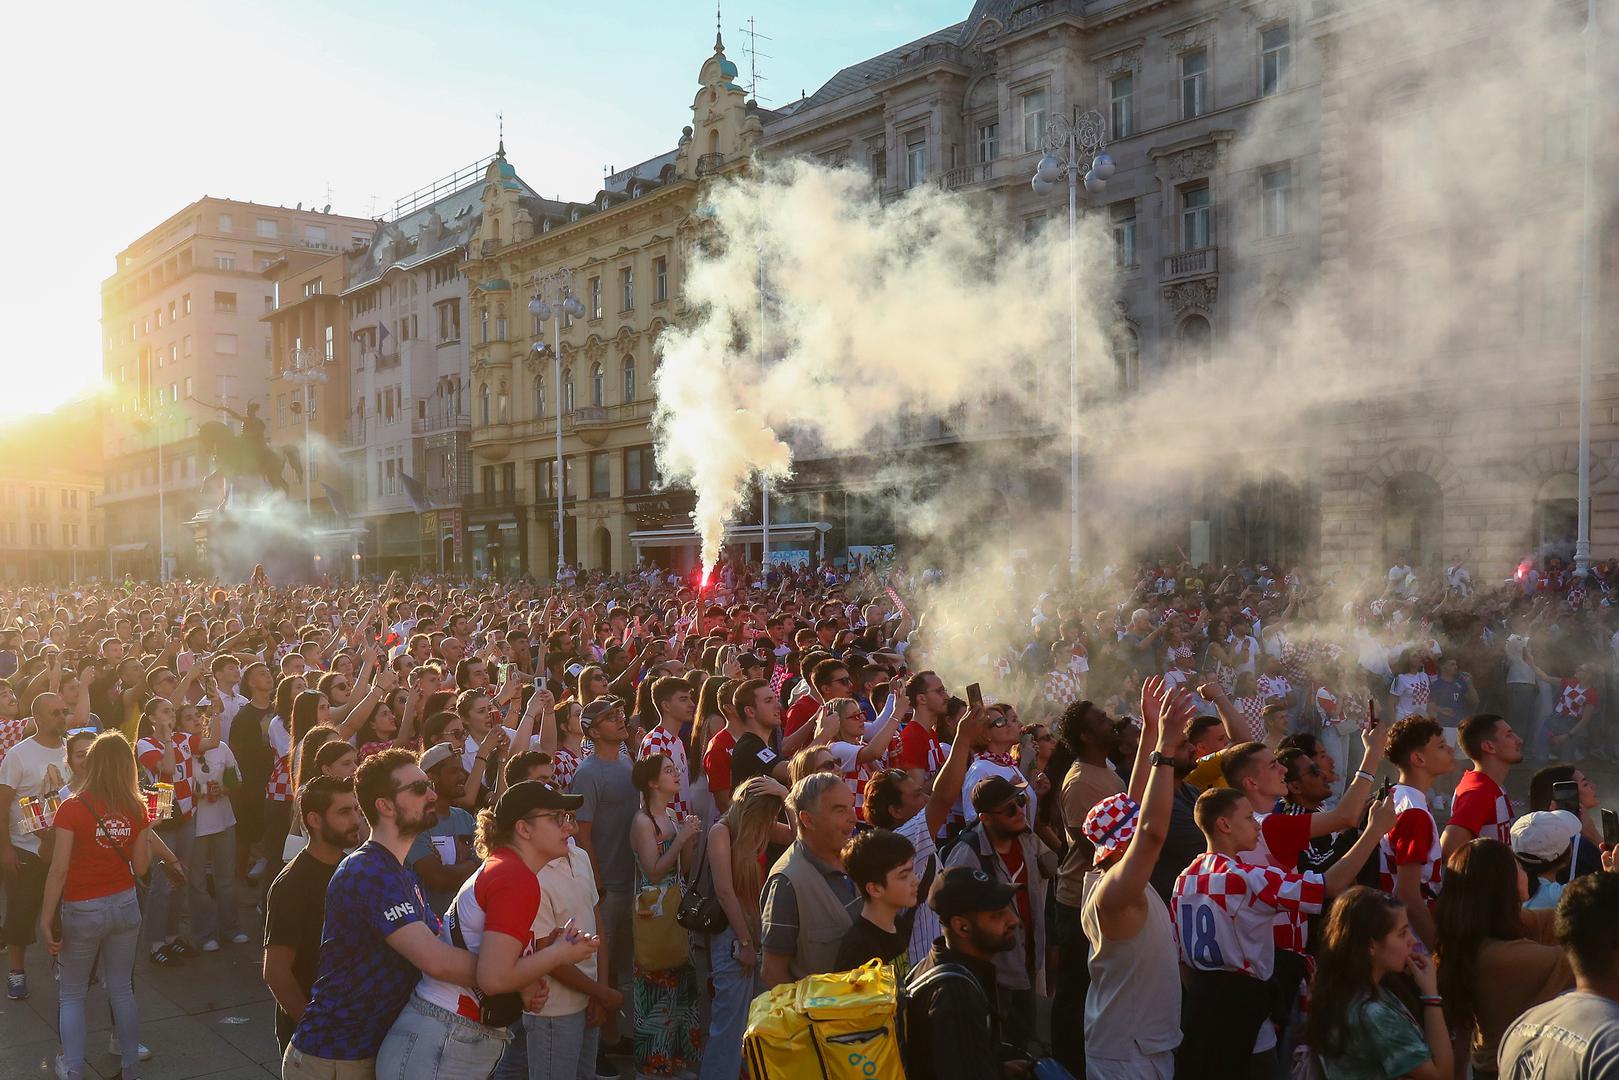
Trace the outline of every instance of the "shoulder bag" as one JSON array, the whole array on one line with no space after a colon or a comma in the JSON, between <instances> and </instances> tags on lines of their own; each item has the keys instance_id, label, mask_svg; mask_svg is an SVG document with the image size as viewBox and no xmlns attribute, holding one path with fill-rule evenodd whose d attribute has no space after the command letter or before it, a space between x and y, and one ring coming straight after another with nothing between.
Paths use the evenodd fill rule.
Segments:
<instances>
[{"instance_id":1,"label":"shoulder bag","mask_svg":"<svg viewBox=\"0 0 1619 1080\"><path fill-rule=\"evenodd\" d=\"M729 924L723 908L716 898L706 893L702 887L703 875L711 870L705 843L701 856L701 866L692 884L685 891L676 914L676 922L687 930L697 934L712 935L725 929Z\"/></svg>"},{"instance_id":2,"label":"shoulder bag","mask_svg":"<svg viewBox=\"0 0 1619 1080\"><path fill-rule=\"evenodd\" d=\"M121 857L130 873L137 896L137 900L144 915L147 885L135 870L130 853L114 837L103 819L89 800L80 797L80 800L96 820L98 831L105 836L116 853Z\"/></svg>"}]
</instances>

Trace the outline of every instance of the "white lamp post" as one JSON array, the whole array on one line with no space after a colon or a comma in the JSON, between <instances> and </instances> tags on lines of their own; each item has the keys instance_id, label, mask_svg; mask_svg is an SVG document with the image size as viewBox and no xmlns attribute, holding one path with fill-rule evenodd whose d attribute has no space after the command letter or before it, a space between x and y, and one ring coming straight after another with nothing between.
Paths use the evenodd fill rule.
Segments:
<instances>
[{"instance_id":1,"label":"white lamp post","mask_svg":"<svg viewBox=\"0 0 1619 1080\"><path fill-rule=\"evenodd\" d=\"M296 349L293 356L294 367L281 372L282 379L299 387L301 391L295 402L303 417L303 465L306 511L306 516L311 515L312 493L312 461L310 455L310 439L309 416L313 393L310 387L328 380L320 364L311 362L317 355L314 347Z\"/></svg>"},{"instance_id":2,"label":"white lamp post","mask_svg":"<svg viewBox=\"0 0 1619 1080\"><path fill-rule=\"evenodd\" d=\"M534 294L527 308L541 325L554 319L552 348L554 377L553 387L556 415L556 469L554 485L556 497L557 579L561 578L564 565L564 494L565 479L562 430L562 396L560 354L560 332L564 317L577 318L585 314L585 304L572 294L573 268L565 267L544 275L536 275L533 281ZM536 344L536 351L543 347Z\"/></svg>"},{"instance_id":3,"label":"white lamp post","mask_svg":"<svg viewBox=\"0 0 1619 1080\"><path fill-rule=\"evenodd\" d=\"M1031 186L1037 195L1046 195L1056 189L1058 179L1066 176L1068 191L1068 241L1070 326L1070 390L1069 399L1070 455L1069 493L1070 513L1070 574L1077 581L1080 568L1080 543L1079 464L1080 452L1077 241L1078 187L1081 177L1088 195L1101 195L1117 166L1106 151L1105 120L1099 112L1091 111L1071 118L1056 115L1046 126L1045 153L1037 165Z\"/></svg>"}]
</instances>

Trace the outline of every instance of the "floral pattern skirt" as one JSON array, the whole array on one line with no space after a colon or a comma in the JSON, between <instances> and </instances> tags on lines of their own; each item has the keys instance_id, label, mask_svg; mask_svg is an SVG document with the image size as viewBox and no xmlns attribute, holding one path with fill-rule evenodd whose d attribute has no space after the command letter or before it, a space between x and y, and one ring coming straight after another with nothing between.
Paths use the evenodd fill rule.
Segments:
<instances>
[{"instance_id":1,"label":"floral pattern skirt","mask_svg":"<svg viewBox=\"0 0 1619 1080\"><path fill-rule=\"evenodd\" d=\"M698 983L695 968L687 963L671 969L647 971L636 965L634 971L633 999L635 1022L633 1053L637 1076L674 1076L697 1067L702 1036L698 1020Z\"/></svg>"}]
</instances>

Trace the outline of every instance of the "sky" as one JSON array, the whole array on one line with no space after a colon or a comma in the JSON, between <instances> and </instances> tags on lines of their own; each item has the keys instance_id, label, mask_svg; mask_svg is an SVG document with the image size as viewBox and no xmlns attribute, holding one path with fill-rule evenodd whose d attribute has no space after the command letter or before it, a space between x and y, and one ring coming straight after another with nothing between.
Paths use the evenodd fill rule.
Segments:
<instances>
[{"instance_id":1,"label":"sky","mask_svg":"<svg viewBox=\"0 0 1619 1080\"><path fill-rule=\"evenodd\" d=\"M0 311L13 331L0 402L0 420L48 409L97 387L100 373L100 286L123 246L203 194L277 204L332 205L334 214L385 215L397 198L494 152L501 113L508 157L528 183L543 194L585 200L600 188L604 167L622 168L672 149L689 117L699 68L713 48L715 8L692 0L622 0L610 5L352 0L341 3L153 0L142 4L89 2L27 6L11 19L13 49L0 69L0 92L6 101L0 193L12 256L0 263ZM963 19L972 0L755 0L748 8L728 0L721 16L726 50L748 79L745 24L756 21L763 104L778 106L814 90L840 68Z\"/></svg>"}]
</instances>

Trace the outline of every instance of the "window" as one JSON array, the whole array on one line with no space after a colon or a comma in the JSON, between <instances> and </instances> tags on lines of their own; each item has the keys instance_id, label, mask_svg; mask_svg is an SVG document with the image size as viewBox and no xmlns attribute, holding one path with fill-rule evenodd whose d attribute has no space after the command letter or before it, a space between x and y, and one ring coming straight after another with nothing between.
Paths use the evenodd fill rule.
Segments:
<instances>
[{"instance_id":1,"label":"window","mask_svg":"<svg viewBox=\"0 0 1619 1080\"><path fill-rule=\"evenodd\" d=\"M479 314L480 328L480 343L488 343L489 339L489 311L485 308L480 310Z\"/></svg>"},{"instance_id":2,"label":"window","mask_svg":"<svg viewBox=\"0 0 1619 1080\"><path fill-rule=\"evenodd\" d=\"M636 364L633 356L626 356L622 363L622 401L627 404L633 402L635 398Z\"/></svg>"},{"instance_id":3,"label":"window","mask_svg":"<svg viewBox=\"0 0 1619 1080\"><path fill-rule=\"evenodd\" d=\"M264 312L267 314L274 312L276 309L276 297L273 295L264 295Z\"/></svg>"},{"instance_id":4,"label":"window","mask_svg":"<svg viewBox=\"0 0 1619 1080\"><path fill-rule=\"evenodd\" d=\"M1192 251L1211 246L1210 195L1209 186L1205 183L1183 189L1181 193L1182 251Z\"/></svg>"},{"instance_id":5,"label":"window","mask_svg":"<svg viewBox=\"0 0 1619 1080\"><path fill-rule=\"evenodd\" d=\"M1290 28L1286 24L1265 29L1260 35L1261 55L1261 96L1267 96L1283 89L1290 64Z\"/></svg>"},{"instance_id":6,"label":"window","mask_svg":"<svg viewBox=\"0 0 1619 1080\"><path fill-rule=\"evenodd\" d=\"M64 509L68 508L69 501L68 498L68 490L64 488L59 491L60 506Z\"/></svg>"},{"instance_id":7,"label":"window","mask_svg":"<svg viewBox=\"0 0 1619 1080\"><path fill-rule=\"evenodd\" d=\"M192 340L191 335L183 335L181 345L181 355L187 357L192 356Z\"/></svg>"},{"instance_id":8,"label":"window","mask_svg":"<svg viewBox=\"0 0 1619 1080\"><path fill-rule=\"evenodd\" d=\"M218 313L235 313L237 309L237 298L234 292L216 292L214 294L214 310Z\"/></svg>"},{"instance_id":9,"label":"window","mask_svg":"<svg viewBox=\"0 0 1619 1080\"><path fill-rule=\"evenodd\" d=\"M496 341L507 341L507 318L503 315L499 315L496 320Z\"/></svg>"},{"instance_id":10,"label":"window","mask_svg":"<svg viewBox=\"0 0 1619 1080\"><path fill-rule=\"evenodd\" d=\"M1024 150L1030 152L1040 149L1044 144L1048 102L1048 93L1044 88L1022 94L1020 100L1023 128Z\"/></svg>"},{"instance_id":11,"label":"window","mask_svg":"<svg viewBox=\"0 0 1619 1080\"><path fill-rule=\"evenodd\" d=\"M1038 238L1044 230L1047 217L1043 214L1034 214L1024 219L1023 226L1023 233L1025 242L1031 242Z\"/></svg>"},{"instance_id":12,"label":"window","mask_svg":"<svg viewBox=\"0 0 1619 1080\"><path fill-rule=\"evenodd\" d=\"M610 454L603 451L591 453L589 463L590 487L590 495L593 499L610 496Z\"/></svg>"},{"instance_id":13,"label":"window","mask_svg":"<svg viewBox=\"0 0 1619 1080\"><path fill-rule=\"evenodd\" d=\"M1190 119L1202 115L1207 109L1206 91L1207 81L1208 57L1206 49L1195 49L1180 54L1180 74L1182 119Z\"/></svg>"},{"instance_id":14,"label":"window","mask_svg":"<svg viewBox=\"0 0 1619 1080\"><path fill-rule=\"evenodd\" d=\"M329 324L324 329L323 358L325 363L333 362L335 355L335 327Z\"/></svg>"},{"instance_id":15,"label":"window","mask_svg":"<svg viewBox=\"0 0 1619 1080\"><path fill-rule=\"evenodd\" d=\"M656 257L653 262L654 286L654 303L668 300L667 259L664 257Z\"/></svg>"},{"instance_id":16,"label":"window","mask_svg":"<svg viewBox=\"0 0 1619 1080\"><path fill-rule=\"evenodd\" d=\"M306 298L323 294L323 279L317 279L306 283L303 285L303 296Z\"/></svg>"},{"instance_id":17,"label":"window","mask_svg":"<svg viewBox=\"0 0 1619 1080\"><path fill-rule=\"evenodd\" d=\"M181 302L182 314L188 317L191 313L191 298L189 293L182 295Z\"/></svg>"},{"instance_id":18,"label":"window","mask_svg":"<svg viewBox=\"0 0 1619 1080\"><path fill-rule=\"evenodd\" d=\"M574 383L571 368L564 370L562 374L562 399L561 406L564 412L573 413L575 406Z\"/></svg>"},{"instance_id":19,"label":"window","mask_svg":"<svg viewBox=\"0 0 1619 1080\"><path fill-rule=\"evenodd\" d=\"M224 270L234 270L236 265L235 261L235 257L233 253L216 253L214 261L217 269Z\"/></svg>"},{"instance_id":20,"label":"window","mask_svg":"<svg viewBox=\"0 0 1619 1080\"><path fill-rule=\"evenodd\" d=\"M906 176L907 186L916 186L925 182L927 171L927 155L926 134L924 130L918 129L906 134Z\"/></svg>"},{"instance_id":21,"label":"window","mask_svg":"<svg viewBox=\"0 0 1619 1080\"><path fill-rule=\"evenodd\" d=\"M484 383L479 386L479 425L488 426L491 422L491 398L488 384Z\"/></svg>"},{"instance_id":22,"label":"window","mask_svg":"<svg viewBox=\"0 0 1619 1080\"><path fill-rule=\"evenodd\" d=\"M590 278L588 284L588 300L587 309L589 318L594 320L602 318L602 288L600 276Z\"/></svg>"},{"instance_id":23,"label":"window","mask_svg":"<svg viewBox=\"0 0 1619 1080\"><path fill-rule=\"evenodd\" d=\"M171 324L177 319L177 303L174 301L170 301L168 305L168 319Z\"/></svg>"},{"instance_id":24,"label":"window","mask_svg":"<svg viewBox=\"0 0 1619 1080\"><path fill-rule=\"evenodd\" d=\"M233 334L215 333L214 351L217 355L230 356L237 355L238 349L238 342L237 335Z\"/></svg>"},{"instance_id":25,"label":"window","mask_svg":"<svg viewBox=\"0 0 1619 1080\"><path fill-rule=\"evenodd\" d=\"M979 162L986 163L994 161L998 155L998 122L991 122L978 125L977 132L977 149Z\"/></svg>"},{"instance_id":26,"label":"window","mask_svg":"<svg viewBox=\"0 0 1619 1080\"><path fill-rule=\"evenodd\" d=\"M640 494L652 491L658 479L655 452L652 446L627 448L624 453L624 494Z\"/></svg>"},{"instance_id":27,"label":"window","mask_svg":"<svg viewBox=\"0 0 1619 1080\"><path fill-rule=\"evenodd\" d=\"M1290 165L1280 165L1262 171L1260 189L1260 232L1262 237L1276 237L1291 233L1292 205L1292 171Z\"/></svg>"},{"instance_id":28,"label":"window","mask_svg":"<svg viewBox=\"0 0 1619 1080\"><path fill-rule=\"evenodd\" d=\"M592 364L590 376L590 403L594 406L604 406L604 385L605 381L603 365L599 362Z\"/></svg>"},{"instance_id":29,"label":"window","mask_svg":"<svg viewBox=\"0 0 1619 1080\"><path fill-rule=\"evenodd\" d=\"M277 399L275 427L284 427L288 421L288 400L286 394L279 394Z\"/></svg>"},{"instance_id":30,"label":"window","mask_svg":"<svg viewBox=\"0 0 1619 1080\"><path fill-rule=\"evenodd\" d=\"M1137 224L1135 203L1133 199L1115 204L1111 209L1111 216L1115 266L1122 268L1137 266Z\"/></svg>"},{"instance_id":31,"label":"window","mask_svg":"<svg viewBox=\"0 0 1619 1080\"><path fill-rule=\"evenodd\" d=\"M304 238L306 242L314 244L325 244L327 237L327 230L323 225L304 225Z\"/></svg>"},{"instance_id":32,"label":"window","mask_svg":"<svg viewBox=\"0 0 1619 1080\"><path fill-rule=\"evenodd\" d=\"M886 187L887 165L886 145L880 141L870 149L870 156L871 168L874 186L880 190Z\"/></svg>"},{"instance_id":33,"label":"window","mask_svg":"<svg viewBox=\"0 0 1619 1080\"><path fill-rule=\"evenodd\" d=\"M545 396L543 376L536 376L533 381L533 413L536 418L543 416L545 409Z\"/></svg>"},{"instance_id":34,"label":"window","mask_svg":"<svg viewBox=\"0 0 1619 1080\"><path fill-rule=\"evenodd\" d=\"M184 393L187 400L193 397L193 379L190 375L184 378Z\"/></svg>"},{"instance_id":35,"label":"window","mask_svg":"<svg viewBox=\"0 0 1619 1080\"><path fill-rule=\"evenodd\" d=\"M620 270L621 302L621 311L628 311L634 308L634 283L633 268L626 267Z\"/></svg>"},{"instance_id":36,"label":"window","mask_svg":"<svg viewBox=\"0 0 1619 1080\"><path fill-rule=\"evenodd\" d=\"M259 218L256 221L256 235L265 238L277 238L279 234L278 222L273 219Z\"/></svg>"},{"instance_id":37,"label":"window","mask_svg":"<svg viewBox=\"0 0 1619 1080\"><path fill-rule=\"evenodd\" d=\"M1133 112L1133 73L1126 72L1111 79L1109 83L1111 123L1113 138L1126 138L1134 133Z\"/></svg>"},{"instance_id":38,"label":"window","mask_svg":"<svg viewBox=\"0 0 1619 1080\"><path fill-rule=\"evenodd\" d=\"M176 403L179 399L179 388L177 383L171 383L169 389L169 402Z\"/></svg>"},{"instance_id":39,"label":"window","mask_svg":"<svg viewBox=\"0 0 1619 1080\"><path fill-rule=\"evenodd\" d=\"M460 340L460 329L459 306L458 301L449 301L438 306L439 324L439 338L440 344Z\"/></svg>"},{"instance_id":40,"label":"window","mask_svg":"<svg viewBox=\"0 0 1619 1080\"><path fill-rule=\"evenodd\" d=\"M220 214L218 217L218 230L224 232L231 232L233 227L232 218L230 214Z\"/></svg>"},{"instance_id":41,"label":"window","mask_svg":"<svg viewBox=\"0 0 1619 1080\"><path fill-rule=\"evenodd\" d=\"M1177 347L1181 363L1191 367L1200 367L1210 359L1212 347L1212 327L1205 317L1195 314L1187 317L1179 327Z\"/></svg>"}]
</instances>

